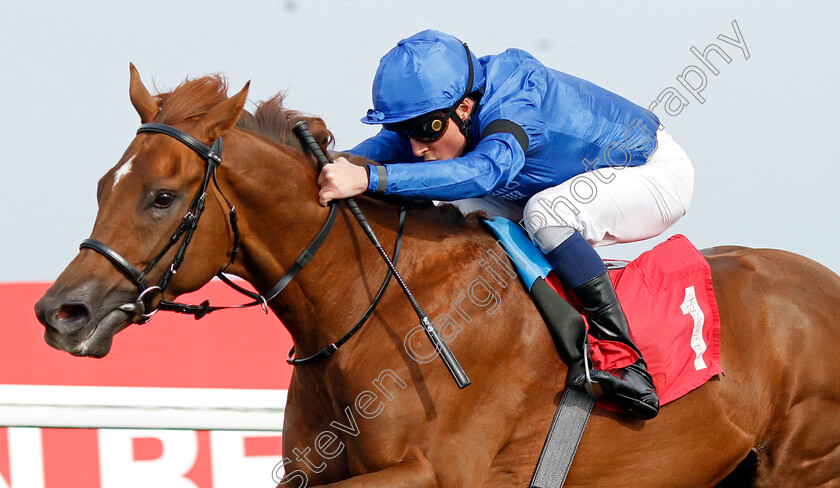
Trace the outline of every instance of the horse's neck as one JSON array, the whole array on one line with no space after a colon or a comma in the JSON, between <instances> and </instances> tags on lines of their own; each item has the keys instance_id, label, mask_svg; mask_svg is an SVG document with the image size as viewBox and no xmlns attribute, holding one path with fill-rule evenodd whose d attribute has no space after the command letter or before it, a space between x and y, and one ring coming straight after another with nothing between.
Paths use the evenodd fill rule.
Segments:
<instances>
[{"instance_id":1,"label":"horse's neck","mask_svg":"<svg viewBox=\"0 0 840 488\"><path fill-rule=\"evenodd\" d=\"M261 293L267 293L288 270L327 220L329 210L317 204L318 187L310 163L299 153L277 147L264 141L249 141L252 143L232 145L231 166L233 170L227 180L233 186L234 202L240 214L242 256L230 271L252 283ZM350 212L342 208L329 236L311 261L269 305L290 332L301 356L308 352L313 353L343 335L362 314L386 273L375 249L359 229ZM367 215L385 246L393 246L398 211L377 206L366 210ZM380 225L390 219L393 224L386 226ZM389 209L394 215L385 216Z\"/></svg>"}]
</instances>

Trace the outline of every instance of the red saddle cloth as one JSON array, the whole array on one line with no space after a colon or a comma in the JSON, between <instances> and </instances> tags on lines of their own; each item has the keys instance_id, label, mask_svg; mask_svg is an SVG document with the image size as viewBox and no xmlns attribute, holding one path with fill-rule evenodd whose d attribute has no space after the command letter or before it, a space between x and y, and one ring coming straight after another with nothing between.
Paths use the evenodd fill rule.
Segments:
<instances>
[{"instance_id":1,"label":"red saddle cloth","mask_svg":"<svg viewBox=\"0 0 840 488\"><path fill-rule=\"evenodd\" d=\"M711 273L708 263L692 243L683 235L675 235L621 268L609 272L630 327L631 336L642 353L655 384L661 405L677 399L723 371L720 365L720 318L712 286ZM605 370L619 369L636 362L637 354L622 344L611 341L599 341L590 335L591 355L596 369ZM563 290L556 278L549 274L549 282L556 290Z\"/></svg>"}]
</instances>

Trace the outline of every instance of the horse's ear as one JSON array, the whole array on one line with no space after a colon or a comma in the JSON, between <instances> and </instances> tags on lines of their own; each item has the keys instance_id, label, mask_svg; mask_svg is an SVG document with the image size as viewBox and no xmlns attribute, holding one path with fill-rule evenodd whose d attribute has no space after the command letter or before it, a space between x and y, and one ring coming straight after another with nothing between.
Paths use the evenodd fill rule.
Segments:
<instances>
[{"instance_id":1,"label":"horse's ear","mask_svg":"<svg viewBox=\"0 0 840 488\"><path fill-rule=\"evenodd\" d=\"M215 106L200 120L196 131L204 140L212 142L220 137L234 126L240 116L247 98L250 81L248 81L240 92Z\"/></svg>"},{"instance_id":2,"label":"horse's ear","mask_svg":"<svg viewBox=\"0 0 840 488\"><path fill-rule=\"evenodd\" d=\"M155 100L143 84L136 67L130 62L130 82L129 93L132 104L140 116L141 123L147 123L152 121L158 114L159 108Z\"/></svg>"}]
</instances>

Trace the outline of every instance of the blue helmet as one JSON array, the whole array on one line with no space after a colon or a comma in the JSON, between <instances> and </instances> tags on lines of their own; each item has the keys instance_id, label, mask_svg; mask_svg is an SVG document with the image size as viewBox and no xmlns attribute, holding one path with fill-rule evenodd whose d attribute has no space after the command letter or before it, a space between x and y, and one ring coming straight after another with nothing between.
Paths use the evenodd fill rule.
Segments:
<instances>
[{"instance_id":1,"label":"blue helmet","mask_svg":"<svg viewBox=\"0 0 840 488\"><path fill-rule=\"evenodd\" d=\"M374 78L372 93L374 107L360 120L367 124L392 124L405 121L438 110L448 109L461 101L471 92L484 85L484 72L477 59L462 42L453 36L434 30L426 30L402 40L382 58Z\"/></svg>"}]
</instances>

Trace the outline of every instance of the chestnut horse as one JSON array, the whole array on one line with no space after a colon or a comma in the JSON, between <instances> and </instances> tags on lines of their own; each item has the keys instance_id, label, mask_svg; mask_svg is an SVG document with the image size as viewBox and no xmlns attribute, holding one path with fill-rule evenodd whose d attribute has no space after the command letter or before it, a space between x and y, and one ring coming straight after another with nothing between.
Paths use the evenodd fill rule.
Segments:
<instances>
[{"instance_id":1,"label":"chestnut horse","mask_svg":"<svg viewBox=\"0 0 840 488\"><path fill-rule=\"evenodd\" d=\"M460 391L417 327L417 317L398 287L390 287L366 326L330 357L294 368L283 427L285 486L374 487L527 487L564 385L566 369L534 304L521 285L488 257L496 242L472 218L464 220L449 210L432 207L409 212L398 267L415 296L442 331L473 383ZM722 357L725 374L663 408L657 418L646 422L595 409L565 486L840 486L840 377L835 359L840 352L840 277L824 267L799 255L773 250L719 248L708 251L722 322ZM282 108L280 96L259 106L254 115L242 111L248 88L227 99L225 81L215 76L186 81L170 93L150 96L132 65L129 96L143 123L169 124L208 144L223 136L223 161L218 168L218 185L209 184L204 211L180 269L163 295L167 300L198 289L221 270L241 277L266 294L291 266L327 219L328 210L317 204L316 163L292 136L291 128L303 115ZM99 211L91 235L140 270L153 262L180 224L205 176L205 161L183 143L165 134L142 132L135 137L116 166L101 178L98 188ZM365 311L388 271L343 204L336 224L313 259L269 305L292 336L298 357L310 356L344 335ZM100 357L108 353L114 334L142 318L136 285L99 251L84 247L35 307L49 345L76 355ZM390 204L359 197L358 201L386 249L395 246L398 211ZM147 274L152 283L163 275L179 246L175 244ZM322 147L332 138L320 119L306 117ZM235 237L226 198L237 208L239 236ZM231 262L235 240L240 251Z\"/></svg>"}]
</instances>

